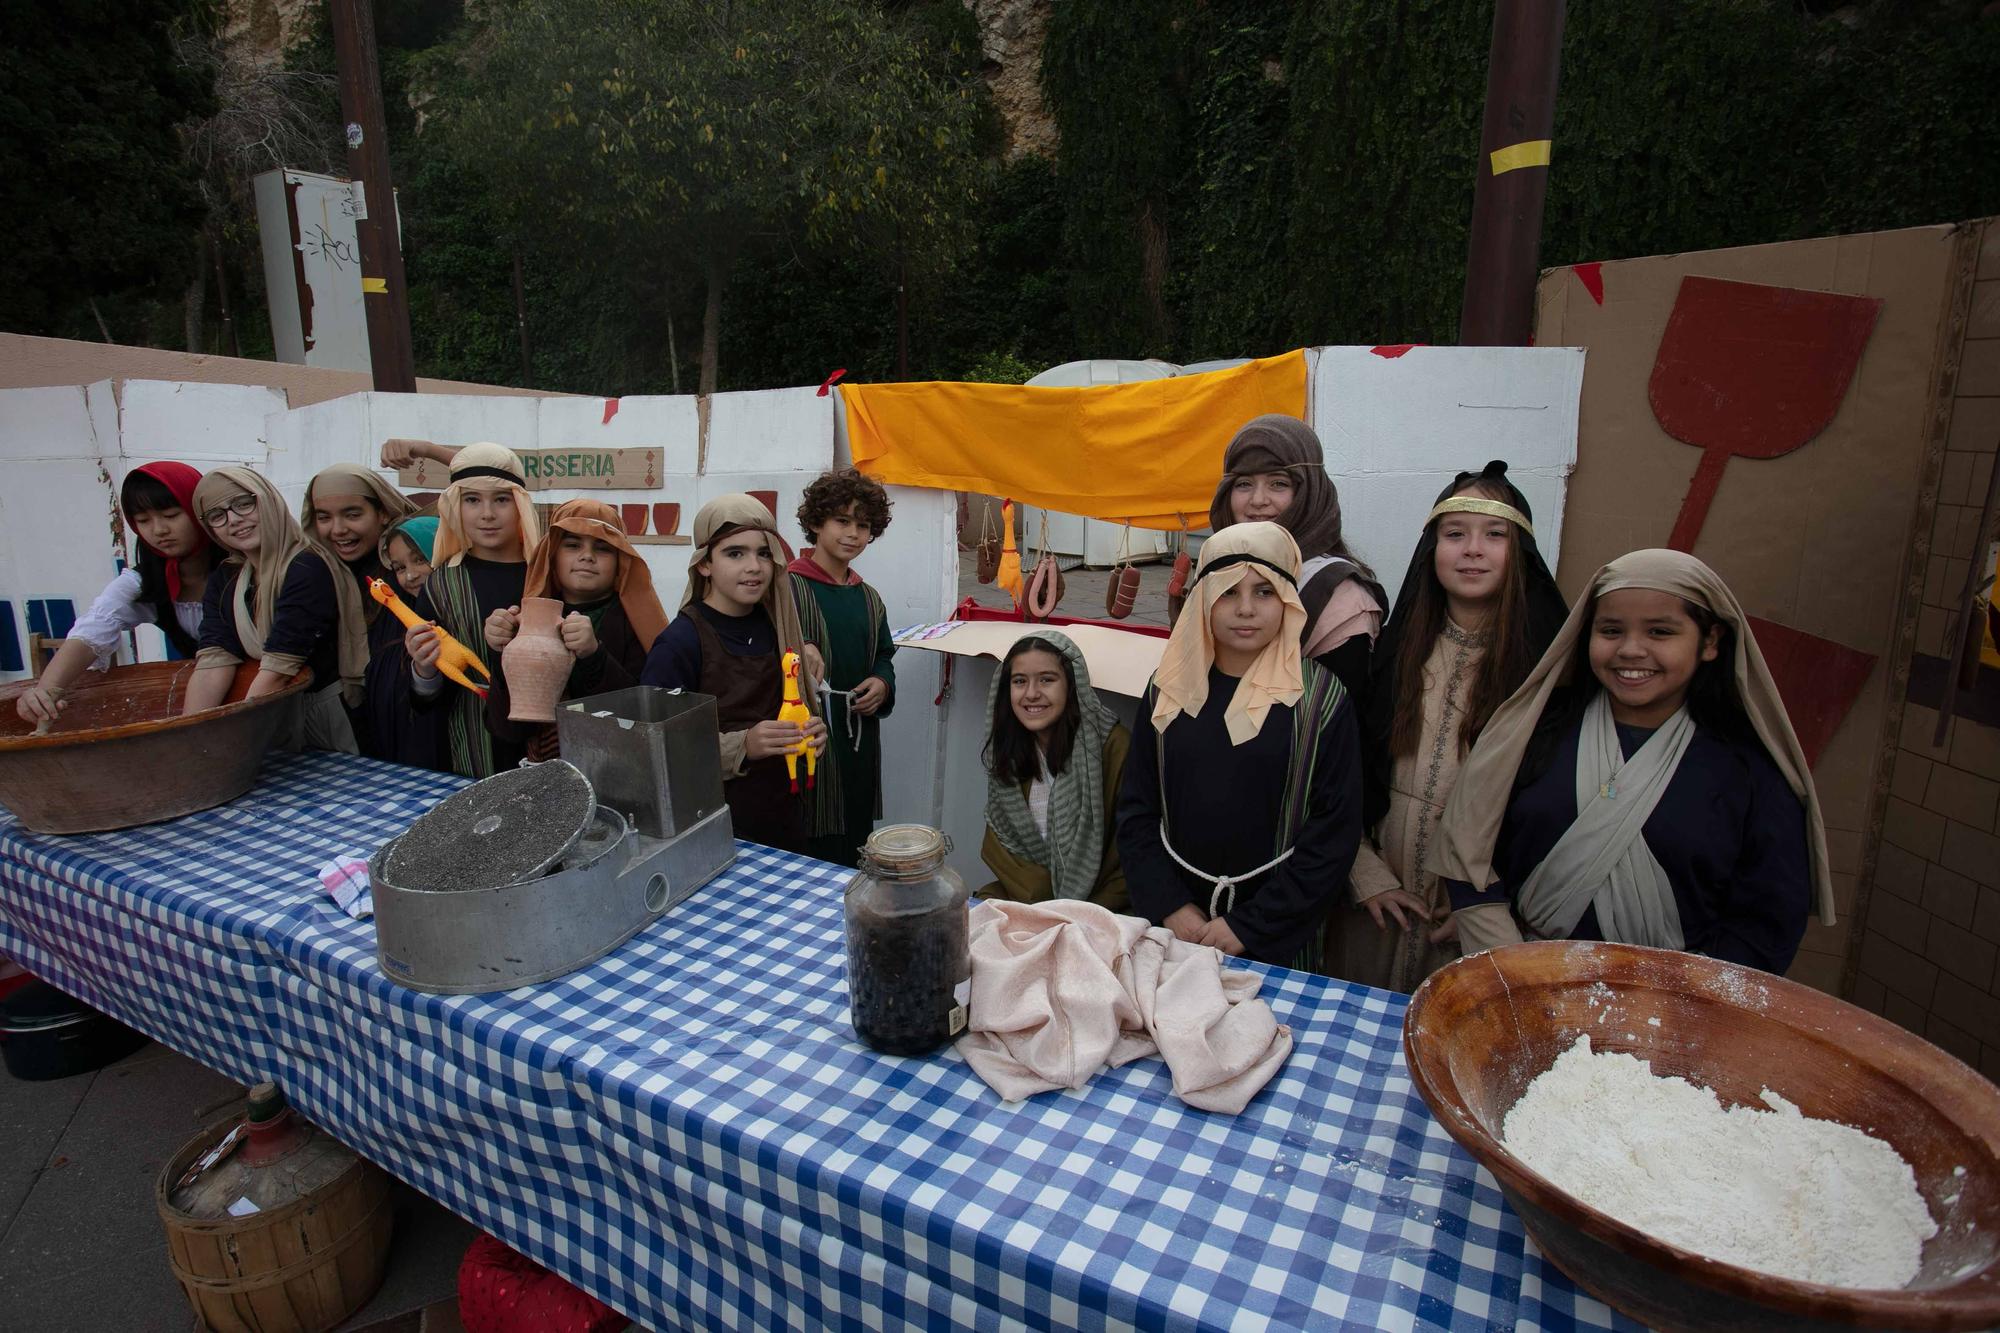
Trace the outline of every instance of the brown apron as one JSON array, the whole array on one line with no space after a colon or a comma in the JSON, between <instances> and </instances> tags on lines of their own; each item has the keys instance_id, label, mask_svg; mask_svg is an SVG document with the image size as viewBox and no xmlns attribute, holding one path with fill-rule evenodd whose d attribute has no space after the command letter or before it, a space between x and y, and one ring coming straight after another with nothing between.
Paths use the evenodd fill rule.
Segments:
<instances>
[{"instance_id":1,"label":"brown apron","mask_svg":"<svg viewBox=\"0 0 2000 1333\"><path fill-rule=\"evenodd\" d=\"M692 612L703 659L698 691L716 698L720 732L742 731L761 721L776 719L783 702L783 676L777 654L732 656L703 616ZM725 779L724 792L737 838L803 854L809 831L810 793L792 794L783 756L745 761L743 776Z\"/></svg>"}]
</instances>

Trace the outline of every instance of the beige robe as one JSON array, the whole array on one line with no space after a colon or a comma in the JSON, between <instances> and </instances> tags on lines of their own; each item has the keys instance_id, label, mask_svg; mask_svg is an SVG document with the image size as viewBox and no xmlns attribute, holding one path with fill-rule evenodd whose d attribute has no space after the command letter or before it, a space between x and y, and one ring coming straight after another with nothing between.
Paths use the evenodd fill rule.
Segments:
<instances>
[{"instance_id":1,"label":"beige robe","mask_svg":"<svg viewBox=\"0 0 2000 1333\"><path fill-rule=\"evenodd\" d=\"M1414 753L1396 756L1391 775L1389 807L1372 838L1362 840L1350 878L1354 901L1337 908L1332 971L1343 979L1406 992L1460 953L1457 943L1430 944L1426 935L1450 917L1449 897L1437 875L1424 870L1433 834L1457 778L1463 757L1458 743L1465 702L1485 650L1485 636L1468 633L1448 621L1425 662L1421 733ZM1362 902L1392 888L1403 888L1426 902L1432 912L1432 922L1418 931L1402 931L1390 917L1388 929L1379 928Z\"/></svg>"}]
</instances>

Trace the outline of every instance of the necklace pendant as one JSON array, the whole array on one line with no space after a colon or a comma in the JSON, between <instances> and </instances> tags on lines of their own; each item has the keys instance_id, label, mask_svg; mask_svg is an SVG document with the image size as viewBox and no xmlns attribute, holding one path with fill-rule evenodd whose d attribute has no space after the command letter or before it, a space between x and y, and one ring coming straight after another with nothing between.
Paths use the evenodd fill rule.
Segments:
<instances>
[{"instance_id":1,"label":"necklace pendant","mask_svg":"<svg viewBox=\"0 0 2000 1333\"><path fill-rule=\"evenodd\" d=\"M1615 779L1606 781L1600 788L1600 796L1608 800L1615 800L1617 795Z\"/></svg>"}]
</instances>

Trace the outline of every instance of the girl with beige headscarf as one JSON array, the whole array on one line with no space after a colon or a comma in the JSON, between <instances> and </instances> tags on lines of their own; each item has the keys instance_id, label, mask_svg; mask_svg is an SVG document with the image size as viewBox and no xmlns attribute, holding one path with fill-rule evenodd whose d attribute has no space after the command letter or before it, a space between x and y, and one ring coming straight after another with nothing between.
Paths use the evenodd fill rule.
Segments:
<instances>
[{"instance_id":1,"label":"girl with beige headscarf","mask_svg":"<svg viewBox=\"0 0 2000 1333\"><path fill-rule=\"evenodd\" d=\"M334 553L302 530L269 480L246 468L225 466L208 471L194 490L195 516L209 535L229 555L207 584L200 645L183 712L192 713L221 704L228 697L238 665L250 660L260 665L246 697L257 697L281 690L303 667L312 673L313 683L295 742L309 748L355 752L357 748L347 709L359 703L368 654L359 594Z\"/></svg>"},{"instance_id":2,"label":"girl with beige headscarf","mask_svg":"<svg viewBox=\"0 0 2000 1333\"><path fill-rule=\"evenodd\" d=\"M792 558L771 510L753 496L732 493L710 500L695 517L688 583L680 613L653 645L641 676L641 684L703 693L716 698L725 794L736 836L803 854L810 832L810 793L793 794L782 755L803 740L817 753L825 748L825 730L811 682L802 676L799 692L814 718L805 728L777 721L784 698L783 654L798 653L805 668L808 646L785 568Z\"/></svg>"},{"instance_id":3,"label":"girl with beige headscarf","mask_svg":"<svg viewBox=\"0 0 2000 1333\"><path fill-rule=\"evenodd\" d=\"M342 462L321 470L308 484L298 520L304 532L318 539L341 563L354 582L362 608L371 665L362 702L349 713L360 754L394 760L397 756L374 735L373 714L365 695L380 688L379 675L386 674L392 681L401 664L374 665L384 650L394 650L404 637L403 625L367 592L370 578L390 578L379 552L383 536L396 522L416 512L416 505L370 468Z\"/></svg>"},{"instance_id":4,"label":"girl with beige headscarf","mask_svg":"<svg viewBox=\"0 0 2000 1333\"><path fill-rule=\"evenodd\" d=\"M433 569L422 594L409 603L419 616L444 628L498 676L500 656L487 647L483 625L492 611L520 604L529 560L540 542L540 524L526 486L526 470L514 452L495 443L478 443L458 450L450 457L450 482L439 501L439 524L432 551ZM440 640L426 624L407 630L403 647L410 660L412 704L443 730L436 750L449 770L477 780L515 766L525 753L524 745L488 732L482 698L445 680L436 670Z\"/></svg>"},{"instance_id":5,"label":"girl with beige headscarf","mask_svg":"<svg viewBox=\"0 0 2000 1333\"><path fill-rule=\"evenodd\" d=\"M1297 585L1301 563L1298 545L1277 523L1255 522L1226 527L1207 541L1160 665L1141 700L1118 806L1118 845L1134 910L1186 940L1271 963L1320 970L1323 921L1345 886L1360 834L1360 781L1356 723L1348 694L1334 674L1301 655L1300 632L1307 616Z\"/></svg>"},{"instance_id":6,"label":"girl with beige headscarf","mask_svg":"<svg viewBox=\"0 0 2000 1333\"><path fill-rule=\"evenodd\" d=\"M1781 973L1791 965L1814 905L1825 923L1835 920L1824 829L1808 766L1742 608L1723 581L1701 561L1677 551L1646 549L1603 566L1528 680L1493 716L1467 759L1438 829L1430 867L1448 882L1461 946L1468 952L1533 938L1595 938L1696 952Z\"/></svg>"}]
</instances>

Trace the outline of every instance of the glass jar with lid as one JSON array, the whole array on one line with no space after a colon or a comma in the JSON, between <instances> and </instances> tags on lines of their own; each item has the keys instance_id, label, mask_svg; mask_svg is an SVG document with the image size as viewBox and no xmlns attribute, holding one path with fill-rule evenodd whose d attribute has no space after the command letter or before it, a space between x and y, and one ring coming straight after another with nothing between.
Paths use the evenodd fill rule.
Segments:
<instances>
[{"instance_id":1,"label":"glass jar with lid","mask_svg":"<svg viewBox=\"0 0 2000 1333\"><path fill-rule=\"evenodd\" d=\"M870 1047L891 1055L920 1055L939 1048L964 1030L969 987L968 890L959 874L944 864L952 844L940 831L918 824L889 825L870 834L845 895L847 967L852 1023L857 1036Z\"/></svg>"}]
</instances>

